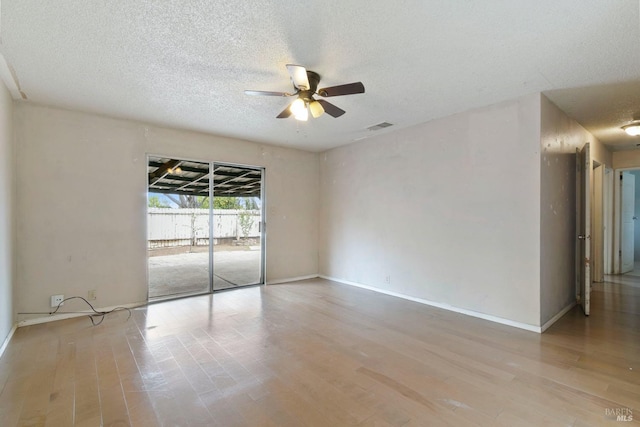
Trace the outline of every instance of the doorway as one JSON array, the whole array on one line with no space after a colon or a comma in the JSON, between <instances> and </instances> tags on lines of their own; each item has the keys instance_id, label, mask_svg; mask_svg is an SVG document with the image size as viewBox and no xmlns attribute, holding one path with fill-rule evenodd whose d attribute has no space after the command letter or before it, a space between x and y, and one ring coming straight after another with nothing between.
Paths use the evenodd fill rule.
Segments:
<instances>
[{"instance_id":1,"label":"doorway","mask_svg":"<svg viewBox=\"0 0 640 427\"><path fill-rule=\"evenodd\" d=\"M147 226L148 242L148 296L150 300L167 299L209 293L220 290L252 285L264 284L265 254L264 223L263 168L156 156L148 156Z\"/></svg>"},{"instance_id":2,"label":"doorway","mask_svg":"<svg viewBox=\"0 0 640 427\"><path fill-rule=\"evenodd\" d=\"M611 225L610 221L612 205L607 202L611 199L611 170L591 157L591 143L586 143L582 148L576 150L576 244L575 248L576 272L576 299L582 307L585 315L589 316L590 308L590 295L593 283L604 283L611 251Z\"/></svg>"},{"instance_id":3,"label":"doorway","mask_svg":"<svg viewBox=\"0 0 640 427\"><path fill-rule=\"evenodd\" d=\"M614 259L614 274L640 275L640 226L636 223L640 217L640 169L634 168L616 170L615 176L616 180L615 217L616 225Z\"/></svg>"}]
</instances>

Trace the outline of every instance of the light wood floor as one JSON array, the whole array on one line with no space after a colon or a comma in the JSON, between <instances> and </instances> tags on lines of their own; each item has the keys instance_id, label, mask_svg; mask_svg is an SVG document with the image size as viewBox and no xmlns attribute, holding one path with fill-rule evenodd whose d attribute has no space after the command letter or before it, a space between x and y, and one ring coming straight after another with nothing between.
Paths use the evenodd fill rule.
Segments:
<instances>
[{"instance_id":1,"label":"light wood floor","mask_svg":"<svg viewBox=\"0 0 640 427\"><path fill-rule=\"evenodd\" d=\"M550 425L579 426L616 425L614 410L630 410L636 424L640 418L640 278L626 280L630 283L595 285L591 317L586 318L575 308L548 331L541 335L318 279L292 284L251 288L157 304L135 310L129 321L124 311L108 317L102 325L93 328L86 317L18 329L0 362L0 425L5 426L138 426L323 426Z\"/></svg>"}]
</instances>

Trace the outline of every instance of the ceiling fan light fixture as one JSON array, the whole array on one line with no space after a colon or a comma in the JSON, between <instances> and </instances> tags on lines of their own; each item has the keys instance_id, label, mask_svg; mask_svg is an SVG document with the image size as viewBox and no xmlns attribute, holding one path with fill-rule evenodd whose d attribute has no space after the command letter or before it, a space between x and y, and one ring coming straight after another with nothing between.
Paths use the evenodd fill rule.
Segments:
<instances>
[{"instance_id":1,"label":"ceiling fan light fixture","mask_svg":"<svg viewBox=\"0 0 640 427\"><path fill-rule=\"evenodd\" d=\"M290 109L291 113L296 116L300 114L305 110L306 110L306 106L304 100L300 98L298 98L291 104Z\"/></svg>"},{"instance_id":2,"label":"ceiling fan light fixture","mask_svg":"<svg viewBox=\"0 0 640 427\"><path fill-rule=\"evenodd\" d=\"M635 122L637 123L633 123L623 126L622 127L622 128L628 135L633 136L640 136L640 122Z\"/></svg>"},{"instance_id":3,"label":"ceiling fan light fixture","mask_svg":"<svg viewBox=\"0 0 640 427\"><path fill-rule=\"evenodd\" d=\"M295 119L301 121L306 121L308 120L309 112L305 105L305 107L303 109L298 112L294 114Z\"/></svg>"},{"instance_id":4,"label":"ceiling fan light fixture","mask_svg":"<svg viewBox=\"0 0 640 427\"><path fill-rule=\"evenodd\" d=\"M310 103L309 104L309 109L313 118L317 118L321 116L324 112L324 108L322 106L319 102L314 100Z\"/></svg>"}]
</instances>

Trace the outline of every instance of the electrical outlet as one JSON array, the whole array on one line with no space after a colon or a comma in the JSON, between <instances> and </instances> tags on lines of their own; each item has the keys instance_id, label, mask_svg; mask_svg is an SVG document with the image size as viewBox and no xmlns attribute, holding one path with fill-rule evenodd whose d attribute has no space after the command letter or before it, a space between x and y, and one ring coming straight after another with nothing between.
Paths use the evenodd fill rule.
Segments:
<instances>
[{"instance_id":1,"label":"electrical outlet","mask_svg":"<svg viewBox=\"0 0 640 427\"><path fill-rule=\"evenodd\" d=\"M391 279L390 275L386 275L388 276L385 276L385 284L390 284L391 280Z\"/></svg>"},{"instance_id":2,"label":"electrical outlet","mask_svg":"<svg viewBox=\"0 0 640 427\"><path fill-rule=\"evenodd\" d=\"M51 298L51 306L52 308L56 308L61 305L63 305L64 295L52 295Z\"/></svg>"},{"instance_id":3,"label":"electrical outlet","mask_svg":"<svg viewBox=\"0 0 640 427\"><path fill-rule=\"evenodd\" d=\"M88 293L88 300L96 300L97 296L96 294L96 290L89 290Z\"/></svg>"}]
</instances>

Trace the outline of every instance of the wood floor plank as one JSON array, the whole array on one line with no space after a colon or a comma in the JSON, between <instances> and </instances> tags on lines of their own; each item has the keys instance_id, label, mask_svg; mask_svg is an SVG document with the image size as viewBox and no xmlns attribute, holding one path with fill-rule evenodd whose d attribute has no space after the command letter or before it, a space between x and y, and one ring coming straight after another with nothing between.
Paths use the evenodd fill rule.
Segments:
<instances>
[{"instance_id":1,"label":"wood floor plank","mask_svg":"<svg viewBox=\"0 0 640 427\"><path fill-rule=\"evenodd\" d=\"M585 318L576 307L542 335L319 279L281 285L250 288L154 304L133 311L110 314L100 326L92 326L86 317L18 328L0 361L0 426L117 425L150 426L168 425L247 426L464 426L608 425L613 421L607 411L625 408L640 415L640 277L624 277L594 286L591 317ZM637 415L630 424L640 424Z\"/></svg>"}]
</instances>

